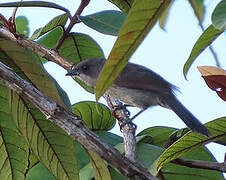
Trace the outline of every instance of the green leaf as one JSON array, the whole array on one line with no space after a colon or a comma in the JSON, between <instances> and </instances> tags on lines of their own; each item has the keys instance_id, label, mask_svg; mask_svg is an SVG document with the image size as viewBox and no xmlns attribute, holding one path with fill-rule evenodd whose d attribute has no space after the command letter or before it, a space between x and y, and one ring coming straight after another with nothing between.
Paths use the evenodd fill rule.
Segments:
<instances>
[{"instance_id":1,"label":"green leaf","mask_svg":"<svg viewBox=\"0 0 226 180\"><path fill-rule=\"evenodd\" d=\"M177 141L172 144L161 156L157 164L157 168L159 168L166 163L177 158L190 151L198 148L211 141L218 140L221 138L226 136L226 117L222 117L224 118L220 118L207 123L205 125L210 131L212 135L211 137L205 137L199 134L192 132L190 132L188 133Z\"/></svg>"},{"instance_id":2,"label":"green leaf","mask_svg":"<svg viewBox=\"0 0 226 180\"><path fill-rule=\"evenodd\" d=\"M178 129L174 128L161 126L154 126L156 127L152 127L145 129L138 134L137 136L144 136L144 137L140 142L152 144L156 146L162 147L166 147L165 146L169 140L171 135ZM151 138L146 138L149 137Z\"/></svg>"},{"instance_id":3,"label":"green leaf","mask_svg":"<svg viewBox=\"0 0 226 180\"><path fill-rule=\"evenodd\" d=\"M43 164L39 163L38 164L31 168L28 172L26 178L26 180L57 180L54 177Z\"/></svg>"},{"instance_id":4,"label":"green leaf","mask_svg":"<svg viewBox=\"0 0 226 180\"><path fill-rule=\"evenodd\" d=\"M58 179L74 179L78 178L78 173L76 155L74 143L74 140L69 136L59 127L50 121L36 108L32 105L26 102L20 97L16 93L12 92L9 99L11 111L15 122L18 128L22 134L26 139L32 151L35 155L48 170Z\"/></svg>"},{"instance_id":5,"label":"green leaf","mask_svg":"<svg viewBox=\"0 0 226 180\"><path fill-rule=\"evenodd\" d=\"M94 171L94 176L95 180L103 180L101 179L107 180L111 180L111 176L106 164L105 165L105 161L101 158L100 157L100 156L93 152L89 151L88 151L89 153Z\"/></svg>"},{"instance_id":6,"label":"green leaf","mask_svg":"<svg viewBox=\"0 0 226 180\"><path fill-rule=\"evenodd\" d=\"M62 93L66 96L61 97L61 94L58 93L59 88L56 87L56 83L53 79L46 71L40 61L39 57L35 54L29 50L21 47L15 42L8 40L4 39L0 39L0 60L4 63L10 67L23 78L33 83L35 86L49 97L56 101L59 104L70 110L71 110L70 102L65 93ZM65 105L64 102L68 102Z\"/></svg>"},{"instance_id":7,"label":"green leaf","mask_svg":"<svg viewBox=\"0 0 226 180\"><path fill-rule=\"evenodd\" d=\"M29 26L28 21L28 19L24 16L18 16L20 17L16 17L15 21L17 32L20 34L24 34L27 38L29 35L30 30L28 24Z\"/></svg>"},{"instance_id":8,"label":"green leaf","mask_svg":"<svg viewBox=\"0 0 226 180\"><path fill-rule=\"evenodd\" d=\"M85 16L79 16L79 18L83 23L97 31L104 34L110 35L117 36L127 16L128 15L119 11L115 11L111 10L113 11L104 11L96 13L91 15Z\"/></svg>"},{"instance_id":9,"label":"green leaf","mask_svg":"<svg viewBox=\"0 0 226 180\"><path fill-rule=\"evenodd\" d=\"M191 6L193 9L194 13L198 20L200 25L202 24L205 13L205 8L203 0L189 0L189 2Z\"/></svg>"},{"instance_id":10,"label":"green leaf","mask_svg":"<svg viewBox=\"0 0 226 180\"><path fill-rule=\"evenodd\" d=\"M51 20L49 23L42 28L40 28L36 30L35 31L31 37L30 39L35 40L33 39L37 39L44 34L50 31L59 26L61 26L63 28L65 25L68 19L68 14L63 14L61 15L60 15Z\"/></svg>"},{"instance_id":11,"label":"green leaf","mask_svg":"<svg viewBox=\"0 0 226 180\"><path fill-rule=\"evenodd\" d=\"M37 1L31 1L23 2L19 1L19 2L1 3L0 2L0 7L44 7L57 9L67 12L65 13L69 13L69 10L61 6L54 3L49 2Z\"/></svg>"},{"instance_id":12,"label":"green leaf","mask_svg":"<svg viewBox=\"0 0 226 180\"><path fill-rule=\"evenodd\" d=\"M187 177L197 180L214 179L222 179L222 176L220 172L215 172L211 170L207 170L201 169L198 171L194 168L190 168L185 166L177 165L173 163L166 163L161 169L161 175L159 175L159 178L163 176L167 179L172 179L177 180L184 179ZM182 130L177 131L177 129L168 127L157 126L155 127L151 127L144 130L142 132L138 134L139 137L144 136L142 140L139 142L144 142L162 147L168 146L169 142L170 142L174 139L178 139ZM199 147L198 149L191 151L187 153L182 156L183 158L201 160L216 162L215 158L213 156L208 150L207 148L203 147ZM148 167L152 174L157 175L158 172L156 168L158 158L155 162L151 162L153 163ZM147 154L147 158L152 155L150 150L149 154ZM146 137L152 137L148 139ZM147 140L152 140L148 142Z\"/></svg>"},{"instance_id":13,"label":"green leaf","mask_svg":"<svg viewBox=\"0 0 226 180\"><path fill-rule=\"evenodd\" d=\"M189 57L186 62L184 66L183 71L185 78L186 78L188 71L194 61L199 55L199 54L209 46L209 45L223 32L217 29L212 25L210 25L202 34L196 42L191 52Z\"/></svg>"},{"instance_id":14,"label":"green leaf","mask_svg":"<svg viewBox=\"0 0 226 180\"><path fill-rule=\"evenodd\" d=\"M63 31L62 27L58 27L49 32L45 35L37 40L38 43L52 49L55 48L63 33ZM40 58L41 62L44 63L48 61L45 58L41 57Z\"/></svg>"},{"instance_id":15,"label":"green leaf","mask_svg":"<svg viewBox=\"0 0 226 180\"><path fill-rule=\"evenodd\" d=\"M73 112L74 113L79 116L80 116L82 120L84 120L87 126L92 130L107 130L105 131L112 129L115 124L115 120L109 108L103 104L98 103L97 106L95 102L89 101L84 101L75 104L72 106Z\"/></svg>"},{"instance_id":16,"label":"green leaf","mask_svg":"<svg viewBox=\"0 0 226 180\"><path fill-rule=\"evenodd\" d=\"M138 159L146 168L150 169L153 164L158 157L163 153L164 149L157 146L155 146L150 144L142 143L138 143L137 145L137 149Z\"/></svg>"},{"instance_id":17,"label":"green leaf","mask_svg":"<svg viewBox=\"0 0 226 180\"><path fill-rule=\"evenodd\" d=\"M81 169L85 167L86 165L90 163L90 160L89 155L86 150L85 150L81 144L76 141L75 140L76 156L79 157L83 157L77 159L78 161L78 168ZM96 134L104 141L114 146L120 143L123 143L123 138L115 134L105 131L95 131ZM92 168L91 164L90 167L91 168ZM93 175L93 172L92 173Z\"/></svg>"},{"instance_id":18,"label":"green leaf","mask_svg":"<svg viewBox=\"0 0 226 180\"><path fill-rule=\"evenodd\" d=\"M121 10L126 13L128 13L134 1L135 0L107 0L114 4Z\"/></svg>"},{"instance_id":19,"label":"green leaf","mask_svg":"<svg viewBox=\"0 0 226 180\"><path fill-rule=\"evenodd\" d=\"M88 164L81 169L80 168L79 175L80 179L83 180L90 180L94 178L94 171L91 163Z\"/></svg>"},{"instance_id":20,"label":"green leaf","mask_svg":"<svg viewBox=\"0 0 226 180\"><path fill-rule=\"evenodd\" d=\"M24 138L20 133L17 128L12 116L9 106L9 96L11 92L9 89L0 83L0 160L0 179L4 180L5 179L11 179L20 180L24 179L24 175L26 171L28 164L28 156L29 156L27 143Z\"/></svg>"},{"instance_id":21,"label":"green leaf","mask_svg":"<svg viewBox=\"0 0 226 180\"><path fill-rule=\"evenodd\" d=\"M226 0L222 0L216 7L213 12L212 15L212 17L211 17L213 25L218 29L222 31L226 30Z\"/></svg>"},{"instance_id":22,"label":"green leaf","mask_svg":"<svg viewBox=\"0 0 226 180\"><path fill-rule=\"evenodd\" d=\"M59 40L63 34L63 30L62 27L56 27L56 28L48 32L48 33L37 40L38 43L52 49L55 48L55 47L57 44Z\"/></svg>"},{"instance_id":23,"label":"green leaf","mask_svg":"<svg viewBox=\"0 0 226 180\"><path fill-rule=\"evenodd\" d=\"M99 79L96 86L95 92L97 101L101 96L107 89L117 77L126 65L129 59L140 44L155 24L158 19L166 7L170 4L171 0L167 0L163 1L159 0L135 0L126 20L126 21L120 31L118 37L110 54L107 61L104 66Z\"/></svg>"},{"instance_id":24,"label":"green leaf","mask_svg":"<svg viewBox=\"0 0 226 180\"><path fill-rule=\"evenodd\" d=\"M112 145L113 146L115 146L120 143L123 143L123 138L121 136L114 134L110 132L102 131L98 131L96 132L95 132L102 140Z\"/></svg>"},{"instance_id":25,"label":"green leaf","mask_svg":"<svg viewBox=\"0 0 226 180\"><path fill-rule=\"evenodd\" d=\"M80 62L89 58L100 57L100 58L105 56L101 48L97 43L97 42L87 35L79 33L71 33L69 37L65 39L60 49L60 55L69 60L75 64L77 64ZM87 86L84 82L75 77L72 78L79 84L87 91L91 93L94 93L94 91L92 87Z\"/></svg>"},{"instance_id":26,"label":"green leaf","mask_svg":"<svg viewBox=\"0 0 226 180\"><path fill-rule=\"evenodd\" d=\"M72 62L76 64L77 64L80 62L89 58L99 57L100 58L104 57L104 54L102 50L96 41L89 36L81 33L71 33L68 38L66 38L62 45L60 49L60 55L66 58Z\"/></svg>"}]
</instances>

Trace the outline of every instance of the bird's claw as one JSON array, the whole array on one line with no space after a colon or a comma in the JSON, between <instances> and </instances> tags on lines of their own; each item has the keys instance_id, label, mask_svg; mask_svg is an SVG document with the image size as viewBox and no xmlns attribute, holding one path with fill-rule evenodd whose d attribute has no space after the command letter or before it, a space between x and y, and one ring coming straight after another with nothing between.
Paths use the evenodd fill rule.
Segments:
<instances>
[{"instance_id":1,"label":"bird's claw","mask_svg":"<svg viewBox=\"0 0 226 180\"><path fill-rule=\"evenodd\" d=\"M120 104L117 106L113 107L113 112L114 112L118 110L123 110L123 111L128 118L130 116L130 112L128 111L126 107L128 106L121 104Z\"/></svg>"},{"instance_id":2,"label":"bird's claw","mask_svg":"<svg viewBox=\"0 0 226 180\"><path fill-rule=\"evenodd\" d=\"M120 131L123 132L123 128L127 125L130 125L130 129L131 128L135 131L137 129L137 125L133 123L131 119L126 119L128 120L125 120L121 122L120 123Z\"/></svg>"}]
</instances>

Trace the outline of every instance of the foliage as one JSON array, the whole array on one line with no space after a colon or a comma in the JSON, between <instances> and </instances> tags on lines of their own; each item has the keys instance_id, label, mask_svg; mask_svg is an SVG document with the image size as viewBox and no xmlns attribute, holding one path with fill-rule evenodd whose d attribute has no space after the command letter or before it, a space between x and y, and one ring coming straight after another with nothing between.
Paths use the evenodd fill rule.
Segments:
<instances>
[{"instance_id":1,"label":"foliage","mask_svg":"<svg viewBox=\"0 0 226 180\"><path fill-rule=\"evenodd\" d=\"M0 85L0 179L33 179L69 179L123 179L124 177L111 167L98 155L86 149L57 126L49 121L38 109L1 83ZM95 90L76 78L74 80L90 93L95 93L98 100L117 76L123 69L132 55L158 21L161 28L165 30L165 24L174 1L170 0L108 0L122 11L103 11L85 16L77 15L77 23L80 21L89 27L103 34L117 36L116 41L105 65ZM226 117L221 117L206 124L213 136L205 137L195 133L168 127L149 127L137 135L138 141L137 145L138 159L149 171L161 179L163 177L168 180L175 179L198 179L223 179L221 173L202 169L198 171L187 167L175 165L171 161L179 157L185 157L191 159L197 159L216 162L213 156L203 145L211 141L226 145ZM36 54L32 51L22 47L15 42L0 37L0 61L10 67L20 76L31 83L41 91L68 110L81 117L89 128L97 133L101 138L116 148L121 149L123 140L120 136L107 132L114 126L115 121L109 108L102 104L89 101L81 102L71 105L67 95L57 82L45 71L43 64L49 60ZM69 32L60 45L60 41L67 30L67 21L71 22L73 18L68 9L60 5L48 2L31 1L25 2L1 3L0 7L38 7L53 8L64 12L60 15L55 17L47 24L39 28L30 36L30 29L26 17L16 17L15 21L17 33L22 34L31 40L35 40L41 45L58 50L59 54L71 62L76 64L88 58L97 57L105 57L100 44L89 35L79 32ZM220 36L225 29L226 19L225 9L226 1L222 0L216 7L212 15L212 24L204 31L195 44L187 61L184 66L184 75L186 76L190 67L197 57L216 39ZM188 0L201 26L205 13L205 5L203 0ZM1 26L8 24L5 19L1 18Z\"/></svg>"}]
</instances>

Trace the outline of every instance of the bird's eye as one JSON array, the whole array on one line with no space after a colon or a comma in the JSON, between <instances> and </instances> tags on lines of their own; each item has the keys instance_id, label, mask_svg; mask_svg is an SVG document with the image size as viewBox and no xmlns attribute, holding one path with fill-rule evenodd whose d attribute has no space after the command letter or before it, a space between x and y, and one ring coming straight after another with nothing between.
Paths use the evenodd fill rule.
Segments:
<instances>
[{"instance_id":1,"label":"bird's eye","mask_svg":"<svg viewBox=\"0 0 226 180\"><path fill-rule=\"evenodd\" d=\"M85 65L83 65L82 68L84 71L88 70L88 67Z\"/></svg>"}]
</instances>

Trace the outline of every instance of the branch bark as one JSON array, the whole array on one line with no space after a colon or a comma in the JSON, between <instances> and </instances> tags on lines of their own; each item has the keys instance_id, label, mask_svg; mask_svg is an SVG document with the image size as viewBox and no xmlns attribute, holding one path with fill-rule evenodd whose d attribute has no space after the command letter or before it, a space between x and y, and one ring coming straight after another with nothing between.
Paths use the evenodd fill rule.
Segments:
<instances>
[{"instance_id":1,"label":"branch bark","mask_svg":"<svg viewBox=\"0 0 226 180\"><path fill-rule=\"evenodd\" d=\"M157 179L153 176L144 168L138 163L133 162L124 156L121 155L120 152L113 147L102 141L101 141L99 137L91 131L84 125L83 121L74 116L69 112L59 105L54 101L50 99L45 95L37 89L30 83L22 79L18 75L5 65L0 62L0 79L6 86L15 91L23 98L28 101L34 105L50 120L55 123L71 136L71 137L75 139L88 149L96 153L113 167L114 167L125 176L131 179L146 179L155 180Z\"/></svg>"},{"instance_id":2,"label":"branch bark","mask_svg":"<svg viewBox=\"0 0 226 180\"><path fill-rule=\"evenodd\" d=\"M126 109L125 108L123 109L113 110L116 108L114 107L118 107L122 106L122 103L118 100L112 97L105 93L103 97L104 97L108 105L113 112L117 114L115 115L118 120L118 123L121 129L123 135L124 141L125 157L126 157L132 161L135 162L137 162L136 143L136 139L135 134L136 126L132 123L127 123L130 121L128 113Z\"/></svg>"},{"instance_id":3,"label":"branch bark","mask_svg":"<svg viewBox=\"0 0 226 180\"><path fill-rule=\"evenodd\" d=\"M192 168L206 169L210 170L214 170L222 172L226 172L226 163L221 163L213 162L198 160L192 160L183 158L180 158L176 159L170 162L177 164L185 166Z\"/></svg>"},{"instance_id":4,"label":"branch bark","mask_svg":"<svg viewBox=\"0 0 226 180\"><path fill-rule=\"evenodd\" d=\"M6 38L13 41L17 42L19 45L23 47L31 50L34 52L50 61L51 61L59 65L64 68L64 69L69 70L73 64L73 63L69 61L65 58L61 57L56 51L41 45L34 41L28 39L24 36L19 36L17 39L10 31L9 33L8 29L4 27L0 27L0 37Z\"/></svg>"}]
</instances>

